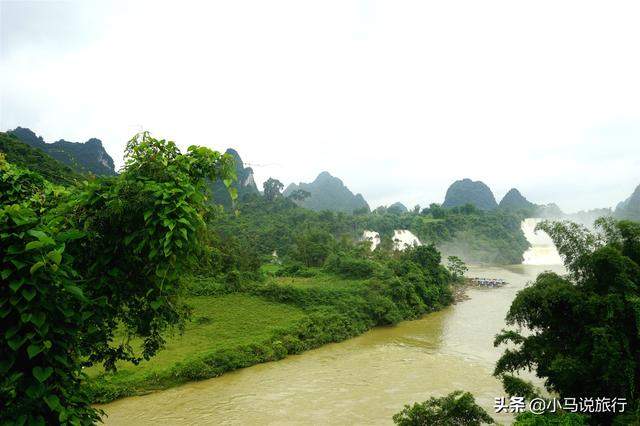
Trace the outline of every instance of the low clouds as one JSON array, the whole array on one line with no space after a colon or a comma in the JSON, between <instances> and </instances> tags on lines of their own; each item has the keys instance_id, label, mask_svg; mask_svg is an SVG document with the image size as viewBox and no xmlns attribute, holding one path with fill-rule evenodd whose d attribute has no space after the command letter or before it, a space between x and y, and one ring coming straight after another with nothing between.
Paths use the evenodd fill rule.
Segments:
<instances>
[{"instance_id":1,"label":"low clouds","mask_svg":"<svg viewBox=\"0 0 640 426\"><path fill-rule=\"evenodd\" d=\"M464 177L484 180L499 198L513 185L534 202L556 202L567 211L612 205L629 194L640 181L640 80L638 5L632 2L359 2L4 2L0 5L1 69L0 127L4 130L20 125L32 128L47 140L100 138L119 165L125 141L142 127L181 145L203 144L220 150L232 145L254 167L259 185L271 175L285 182L311 181L321 170L328 170L374 205L401 201L408 206L442 201L449 182Z\"/></svg>"}]
</instances>

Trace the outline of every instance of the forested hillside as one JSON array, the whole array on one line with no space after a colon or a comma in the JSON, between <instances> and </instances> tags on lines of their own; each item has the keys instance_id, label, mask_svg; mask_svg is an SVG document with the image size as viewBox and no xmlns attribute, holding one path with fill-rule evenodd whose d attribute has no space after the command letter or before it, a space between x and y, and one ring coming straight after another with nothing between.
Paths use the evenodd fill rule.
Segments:
<instances>
[{"instance_id":1,"label":"forested hillside","mask_svg":"<svg viewBox=\"0 0 640 426\"><path fill-rule=\"evenodd\" d=\"M33 147L19 140L16 136L2 132L0 132L0 152L4 153L6 160L11 163L20 166L38 173L51 182L58 184L71 184L83 177L70 167L63 164L53 158L41 150Z\"/></svg>"},{"instance_id":2,"label":"forested hillside","mask_svg":"<svg viewBox=\"0 0 640 426\"><path fill-rule=\"evenodd\" d=\"M536 208L536 205L527 200L520 192L517 188L511 188L505 195L502 199L499 204L499 208L501 209L517 211L519 210L532 211Z\"/></svg>"},{"instance_id":3,"label":"forested hillside","mask_svg":"<svg viewBox=\"0 0 640 426\"><path fill-rule=\"evenodd\" d=\"M446 208L459 207L470 204L479 209L486 210L491 210L496 209L498 205L492 192L487 185L480 181L472 181L471 179L465 178L454 182L447 190L442 206Z\"/></svg>"},{"instance_id":4,"label":"forested hillside","mask_svg":"<svg viewBox=\"0 0 640 426\"><path fill-rule=\"evenodd\" d=\"M317 212L301 208L289 199L282 197L269 201L257 195L238 203L238 214L228 213L220 215L218 228L225 238L232 239L254 251L256 255L269 258L275 250L279 256L290 256L297 245L303 244L308 239L336 238L356 242L360 240L365 230L378 232L382 238L381 250L391 248L394 230L407 229L417 235L423 243L436 245L448 255L456 255L470 262L509 264L520 263L524 252L529 246L519 225L524 216L518 213L499 211L486 212L469 205L461 208L445 209L435 204L421 212L414 211L401 213L381 209L370 213L361 212L353 214L327 211Z\"/></svg>"},{"instance_id":5,"label":"forested hillside","mask_svg":"<svg viewBox=\"0 0 640 426\"><path fill-rule=\"evenodd\" d=\"M46 143L43 138L38 136L31 130L27 128L18 127L7 132L32 147L41 150L62 163L70 167L75 171L79 173L91 173L97 176L111 176L116 174L114 163L112 159L102 146L102 142L98 139L92 138L83 143L71 142L62 139L52 143Z\"/></svg>"},{"instance_id":6,"label":"forested hillside","mask_svg":"<svg viewBox=\"0 0 640 426\"><path fill-rule=\"evenodd\" d=\"M284 191L284 196L287 197L300 190L306 191L309 195L296 202L301 206L316 211L330 210L330 211L350 213L362 210L369 211L369 206L361 194L353 194L344 184L340 179L333 176L327 172L321 172L314 181L310 183L290 184Z\"/></svg>"}]
</instances>

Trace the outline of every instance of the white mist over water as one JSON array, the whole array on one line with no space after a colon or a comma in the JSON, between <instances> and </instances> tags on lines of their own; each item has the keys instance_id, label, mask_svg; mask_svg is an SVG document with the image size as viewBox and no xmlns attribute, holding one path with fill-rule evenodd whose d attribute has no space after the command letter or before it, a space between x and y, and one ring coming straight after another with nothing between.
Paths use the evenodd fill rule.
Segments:
<instances>
[{"instance_id":1,"label":"white mist over water","mask_svg":"<svg viewBox=\"0 0 640 426\"><path fill-rule=\"evenodd\" d=\"M536 225L544 219L539 218L527 218L522 222L521 227L524 234L531 246L523 255L524 259L523 264L528 265L562 265L563 261L549 235L543 231L535 231Z\"/></svg>"}]
</instances>

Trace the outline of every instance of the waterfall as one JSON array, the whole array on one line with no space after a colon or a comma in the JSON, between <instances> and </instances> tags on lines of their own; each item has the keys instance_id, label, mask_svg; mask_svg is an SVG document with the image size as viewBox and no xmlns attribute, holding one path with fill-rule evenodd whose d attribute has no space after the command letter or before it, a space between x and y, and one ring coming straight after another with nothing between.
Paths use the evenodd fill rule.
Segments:
<instances>
[{"instance_id":1,"label":"waterfall","mask_svg":"<svg viewBox=\"0 0 640 426\"><path fill-rule=\"evenodd\" d=\"M527 218L522 222L521 227L524 234L531 246L523 255L524 259L523 264L530 265L563 265L562 259L559 254L549 235L543 231L535 231L536 225L544 219L538 218Z\"/></svg>"}]
</instances>

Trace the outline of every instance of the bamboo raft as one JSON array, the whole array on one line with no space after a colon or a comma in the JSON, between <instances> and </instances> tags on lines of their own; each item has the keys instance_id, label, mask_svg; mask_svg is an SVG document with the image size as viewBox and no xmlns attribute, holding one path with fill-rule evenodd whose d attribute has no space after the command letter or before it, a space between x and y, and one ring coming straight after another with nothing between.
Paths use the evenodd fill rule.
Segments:
<instances>
[{"instance_id":1,"label":"bamboo raft","mask_svg":"<svg viewBox=\"0 0 640 426\"><path fill-rule=\"evenodd\" d=\"M475 284L482 287L487 287L492 288L504 286L504 285L508 283L503 279L495 278L474 277L470 280Z\"/></svg>"}]
</instances>

